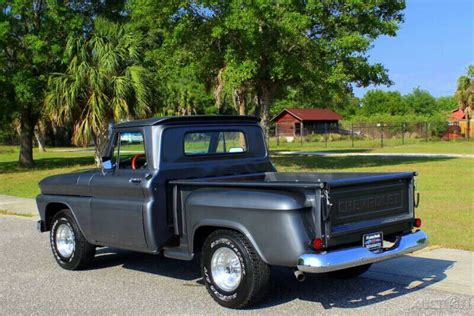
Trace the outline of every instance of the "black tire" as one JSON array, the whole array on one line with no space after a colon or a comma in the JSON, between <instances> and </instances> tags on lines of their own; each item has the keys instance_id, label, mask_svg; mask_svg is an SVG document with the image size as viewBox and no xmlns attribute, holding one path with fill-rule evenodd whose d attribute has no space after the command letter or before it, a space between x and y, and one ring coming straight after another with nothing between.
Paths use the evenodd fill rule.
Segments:
<instances>
[{"instance_id":1,"label":"black tire","mask_svg":"<svg viewBox=\"0 0 474 316\"><path fill-rule=\"evenodd\" d=\"M351 279L359 276L364 273L368 271L372 264L365 264L367 265L363 265L350 268L331 272L328 273L329 276L333 278L342 279Z\"/></svg>"},{"instance_id":2,"label":"black tire","mask_svg":"<svg viewBox=\"0 0 474 316\"><path fill-rule=\"evenodd\" d=\"M95 246L91 244L85 239L76 222L70 210L64 209L55 214L51 222L50 238L51 248L54 256L58 264L63 268L67 270L78 270L87 268L91 263L95 254ZM66 257L62 255L58 249L56 240L57 236L57 230L62 225L66 225L71 229L74 235L75 246L71 255Z\"/></svg>"},{"instance_id":3,"label":"black tire","mask_svg":"<svg viewBox=\"0 0 474 316\"><path fill-rule=\"evenodd\" d=\"M228 230L217 230L210 234L204 243L202 251L201 264L201 270L204 282L209 293L216 302L222 306L229 308L236 309L247 307L255 304L265 296L268 285L270 276L270 268L260 257L246 237L236 231ZM232 250L239 258L241 270L241 278L238 287L234 290L229 292L222 289L214 282L211 270L211 262L213 255L221 247L226 247Z\"/></svg>"}]
</instances>

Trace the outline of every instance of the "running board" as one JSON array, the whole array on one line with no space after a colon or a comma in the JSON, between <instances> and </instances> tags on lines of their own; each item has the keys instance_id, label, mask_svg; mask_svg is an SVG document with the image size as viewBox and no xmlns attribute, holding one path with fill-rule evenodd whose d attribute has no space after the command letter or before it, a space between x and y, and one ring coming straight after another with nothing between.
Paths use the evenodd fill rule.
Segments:
<instances>
[{"instance_id":1,"label":"running board","mask_svg":"<svg viewBox=\"0 0 474 316\"><path fill-rule=\"evenodd\" d=\"M163 253L165 257L170 258L181 260L190 261L194 258L194 254L189 252L187 246L180 246L178 247L173 247L167 248L165 247Z\"/></svg>"}]
</instances>

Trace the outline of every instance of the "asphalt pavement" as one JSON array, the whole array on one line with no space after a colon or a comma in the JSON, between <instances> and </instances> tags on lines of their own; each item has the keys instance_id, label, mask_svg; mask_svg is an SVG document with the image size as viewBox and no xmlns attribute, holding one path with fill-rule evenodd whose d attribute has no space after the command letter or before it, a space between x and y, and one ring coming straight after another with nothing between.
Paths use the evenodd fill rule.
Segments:
<instances>
[{"instance_id":1,"label":"asphalt pavement","mask_svg":"<svg viewBox=\"0 0 474 316\"><path fill-rule=\"evenodd\" d=\"M393 315L402 313L445 314L470 314L473 308L472 275L472 252L456 253L459 257L443 253L426 252L418 256L405 256L397 262L376 264L366 275L349 281L333 280L324 275L307 275L306 282L298 283L287 268L272 268L271 287L266 299L257 306L243 311L234 311L220 307L209 296L201 280L198 261L186 262L168 259L158 255L148 255L100 247L92 268L84 271L67 271L60 268L51 256L48 235L36 232L34 219L6 215L0 217L0 315L32 314L92 314L96 315L111 314L125 315L188 314L224 314L228 313L257 314L269 313L278 314L364 314ZM465 275L459 279L453 278L452 273ZM471 261L466 261L465 255L471 255ZM465 262L459 269L458 260Z\"/></svg>"}]
</instances>

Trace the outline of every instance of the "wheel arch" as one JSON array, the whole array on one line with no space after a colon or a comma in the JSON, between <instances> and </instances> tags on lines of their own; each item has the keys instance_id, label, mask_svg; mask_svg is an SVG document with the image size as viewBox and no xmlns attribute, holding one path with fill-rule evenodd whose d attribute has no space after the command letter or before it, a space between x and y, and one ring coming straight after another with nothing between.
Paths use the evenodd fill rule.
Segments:
<instances>
[{"instance_id":1,"label":"wheel arch","mask_svg":"<svg viewBox=\"0 0 474 316\"><path fill-rule=\"evenodd\" d=\"M73 211L71 206L64 202L51 202L46 205L44 214L45 218L44 217L46 231L48 231L51 229L52 221L53 217L59 212L66 209L70 210L73 216L77 223L77 219L76 219Z\"/></svg>"},{"instance_id":2,"label":"wheel arch","mask_svg":"<svg viewBox=\"0 0 474 316\"><path fill-rule=\"evenodd\" d=\"M206 238L213 232L217 230L222 229L232 230L242 234L247 238L254 248L259 255L265 263L270 264L266 258L256 242L252 235L246 227L239 223L232 222L223 220L206 220L201 222L194 227L191 242L191 253L200 252Z\"/></svg>"}]
</instances>

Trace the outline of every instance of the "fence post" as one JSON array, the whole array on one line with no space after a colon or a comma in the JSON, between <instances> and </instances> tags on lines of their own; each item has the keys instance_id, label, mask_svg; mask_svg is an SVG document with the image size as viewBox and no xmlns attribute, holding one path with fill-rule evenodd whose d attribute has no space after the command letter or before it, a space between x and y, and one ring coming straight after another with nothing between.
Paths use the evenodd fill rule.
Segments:
<instances>
[{"instance_id":1,"label":"fence post","mask_svg":"<svg viewBox=\"0 0 474 316\"><path fill-rule=\"evenodd\" d=\"M303 122L301 122L300 127L300 133L301 141L301 145L303 145L303 135L304 137L303 132L304 134Z\"/></svg>"},{"instance_id":2,"label":"fence post","mask_svg":"<svg viewBox=\"0 0 474 316\"><path fill-rule=\"evenodd\" d=\"M384 125L385 124L381 123L381 146L383 149L384 145Z\"/></svg>"},{"instance_id":3,"label":"fence post","mask_svg":"<svg viewBox=\"0 0 474 316\"><path fill-rule=\"evenodd\" d=\"M279 146L279 137L278 124L275 124L275 133L277 146Z\"/></svg>"},{"instance_id":4,"label":"fence post","mask_svg":"<svg viewBox=\"0 0 474 316\"><path fill-rule=\"evenodd\" d=\"M404 145L405 144L404 139L405 127L405 123L402 123L402 145Z\"/></svg>"},{"instance_id":5,"label":"fence post","mask_svg":"<svg viewBox=\"0 0 474 316\"><path fill-rule=\"evenodd\" d=\"M354 147L354 127L352 122L351 124L351 135L352 147Z\"/></svg>"},{"instance_id":6,"label":"fence post","mask_svg":"<svg viewBox=\"0 0 474 316\"><path fill-rule=\"evenodd\" d=\"M328 134L327 136L328 128L327 123L325 123L324 127L325 143L326 149L328 145Z\"/></svg>"},{"instance_id":7,"label":"fence post","mask_svg":"<svg viewBox=\"0 0 474 316\"><path fill-rule=\"evenodd\" d=\"M428 122L425 122L425 141L428 142Z\"/></svg>"},{"instance_id":8,"label":"fence post","mask_svg":"<svg viewBox=\"0 0 474 316\"><path fill-rule=\"evenodd\" d=\"M470 114L469 112L467 116L466 114L466 118L467 122L466 121L467 127L467 141L470 142L470 130L471 132L470 123Z\"/></svg>"}]
</instances>

